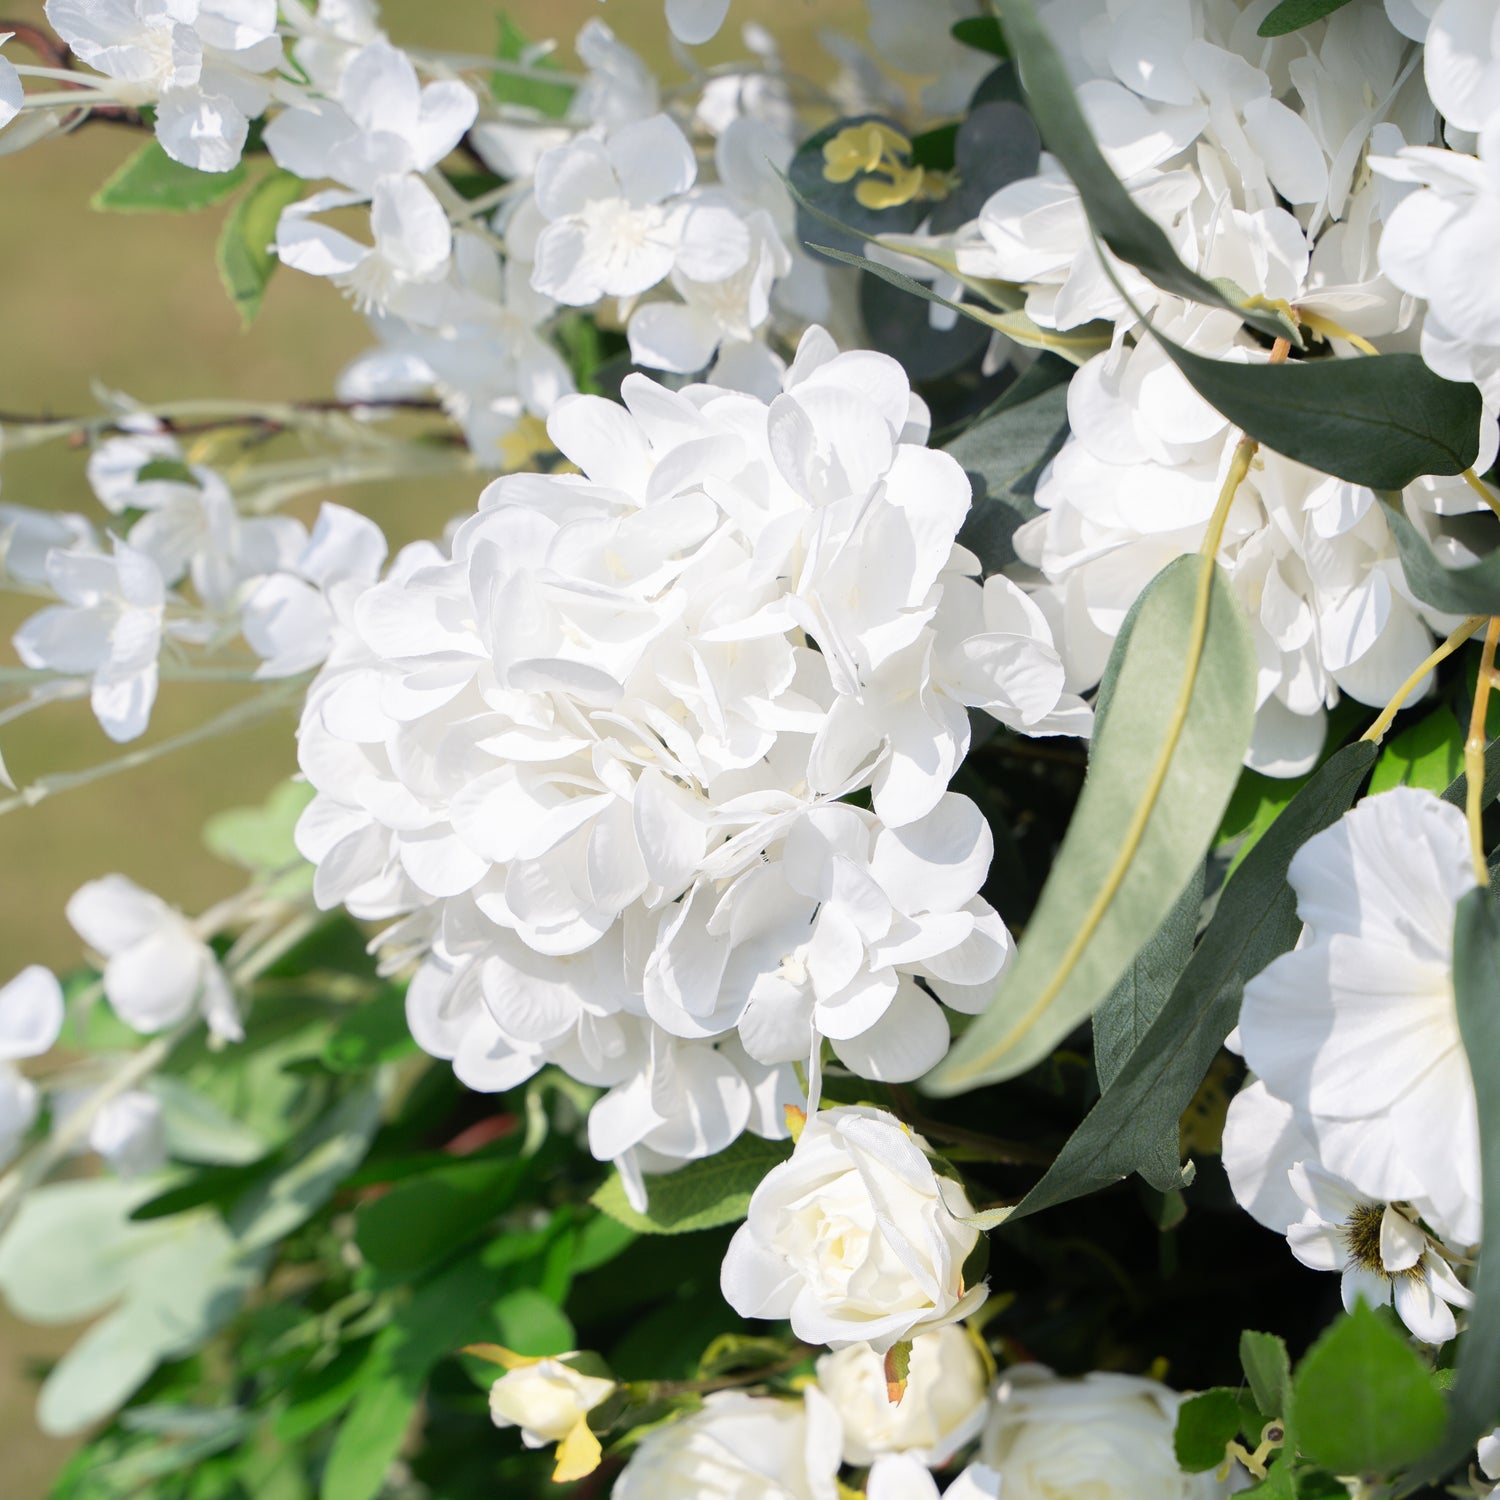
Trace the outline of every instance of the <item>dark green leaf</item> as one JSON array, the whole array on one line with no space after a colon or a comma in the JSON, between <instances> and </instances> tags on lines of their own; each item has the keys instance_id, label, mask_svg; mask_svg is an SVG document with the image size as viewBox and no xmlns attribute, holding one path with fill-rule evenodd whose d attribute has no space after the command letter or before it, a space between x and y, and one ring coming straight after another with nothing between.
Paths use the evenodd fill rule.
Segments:
<instances>
[{"instance_id":1,"label":"dark green leaf","mask_svg":"<svg viewBox=\"0 0 1500 1500\"><path fill-rule=\"evenodd\" d=\"M1258 30L1260 37L1279 37L1312 24L1349 4L1351 0L1281 0L1262 22Z\"/></svg>"},{"instance_id":2,"label":"dark green leaf","mask_svg":"<svg viewBox=\"0 0 1500 1500\"><path fill-rule=\"evenodd\" d=\"M951 328L934 328L926 303L890 286L883 278L867 275L859 277L860 312L871 347L900 360L912 381L939 380L976 361L987 346L990 335L982 325L970 319L959 318Z\"/></svg>"},{"instance_id":3,"label":"dark green leaf","mask_svg":"<svg viewBox=\"0 0 1500 1500\"><path fill-rule=\"evenodd\" d=\"M907 232L916 228L926 208L914 201L881 209L866 208L855 196L861 177L837 184L824 176L824 146L846 128L871 123L881 123L902 134L900 124L886 117L871 114L836 120L801 144L788 167L787 176L799 204L797 233L802 242L822 241L846 252L861 253L865 242L882 234ZM826 225L831 219L841 227L834 229L814 229L810 206Z\"/></svg>"},{"instance_id":4,"label":"dark green leaf","mask_svg":"<svg viewBox=\"0 0 1500 1500\"><path fill-rule=\"evenodd\" d=\"M1162 347L1201 396L1244 432L1282 455L1355 484L1378 490L1399 490L1424 475L1456 475L1472 465L1478 454L1482 405L1477 387L1441 379L1416 354L1255 364L1232 363L1199 355L1157 335Z\"/></svg>"},{"instance_id":5,"label":"dark green leaf","mask_svg":"<svg viewBox=\"0 0 1500 1500\"><path fill-rule=\"evenodd\" d=\"M242 164L225 173L202 172L174 161L155 140L150 140L125 162L95 195L91 203L96 209L119 212L175 212L196 211L222 201L239 187L247 174Z\"/></svg>"},{"instance_id":6,"label":"dark green leaf","mask_svg":"<svg viewBox=\"0 0 1500 1500\"><path fill-rule=\"evenodd\" d=\"M1036 174L1042 145L1034 122L1022 105L1005 102L986 102L974 107L955 133L953 170L956 178L948 194L933 210L929 226L935 233L956 229L976 218L989 198L1008 184Z\"/></svg>"},{"instance_id":7,"label":"dark green leaf","mask_svg":"<svg viewBox=\"0 0 1500 1500\"><path fill-rule=\"evenodd\" d=\"M1349 808L1377 755L1375 746L1362 743L1342 749L1314 774L1230 878L1214 915L1168 1001L1138 1047L1042 1179L1011 1213L1008 1222L1100 1189L1138 1169L1167 1123L1174 1124L1188 1105L1238 1015L1244 982L1293 945L1301 928L1286 874L1291 857L1312 835L1329 826Z\"/></svg>"},{"instance_id":8,"label":"dark green leaf","mask_svg":"<svg viewBox=\"0 0 1500 1500\"><path fill-rule=\"evenodd\" d=\"M322 1058L324 1066L336 1073L367 1071L386 1061L412 1054L417 1050L405 1018L404 997L399 989L390 985L354 1008L327 1039Z\"/></svg>"},{"instance_id":9,"label":"dark green leaf","mask_svg":"<svg viewBox=\"0 0 1500 1500\"><path fill-rule=\"evenodd\" d=\"M1475 563L1460 567L1449 567L1439 561L1432 549L1404 513L1399 497L1383 494L1386 516L1408 584L1418 599L1445 613L1467 615L1500 613L1500 547Z\"/></svg>"},{"instance_id":10,"label":"dark green leaf","mask_svg":"<svg viewBox=\"0 0 1500 1500\"><path fill-rule=\"evenodd\" d=\"M248 328L259 313L268 284L279 262L271 250L282 210L301 197L306 185L292 173L275 170L258 182L236 205L226 219L217 244L216 259L221 279L240 315L242 326Z\"/></svg>"},{"instance_id":11,"label":"dark green leaf","mask_svg":"<svg viewBox=\"0 0 1500 1500\"><path fill-rule=\"evenodd\" d=\"M1156 931L1211 843L1239 773L1252 728L1256 666L1253 645L1238 603L1216 566L1211 570L1206 630L1198 660L1188 657L1202 573L1201 559L1187 556L1171 564L1148 587L1130 631L1122 631L1114 649L1122 664L1108 717L1096 728L1084 790L1017 954L994 999L924 1084L937 1093L957 1092L1016 1075L1038 1062L1109 995L1147 936ZM1180 730L1173 724L1173 707L1185 686L1189 691Z\"/></svg>"},{"instance_id":12,"label":"dark green leaf","mask_svg":"<svg viewBox=\"0 0 1500 1500\"><path fill-rule=\"evenodd\" d=\"M1259 1410L1270 1418L1282 1415L1287 1410L1290 1379L1290 1364L1285 1342L1276 1335L1247 1330L1241 1333L1239 1348L1241 1364Z\"/></svg>"},{"instance_id":13,"label":"dark green leaf","mask_svg":"<svg viewBox=\"0 0 1500 1500\"><path fill-rule=\"evenodd\" d=\"M1187 268L1177 256L1165 231L1136 205L1103 156L1078 105L1075 87L1061 56L1040 21L1033 0L995 0L1012 57L1019 63L1028 104L1048 148L1059 160L1078 189L1093 230L1116 256L1139 269L1162 290L1208 305L1226 308L1271 337L1287 334L1287 324L1276 314L1244 307L1226 297L1220 288Z\"/></svg>"},{"instance_id":14,"label":"dark green leaf","mask_svg":"<svg viewBox=\"0 0 1500 1500\"><path fill-rule=\"evenodd\" d=\"M1010 55L999 22L992 17L981 16L966 18L955 23L951 28L953 37L964 45L1005 59Z\"/></svg>"},{"instance_id":15,"label":"dark green leaf","mask_svg":"<svg viewBox=\"0 0 1500 1500\"><path fill-rule=\"evenodd\" d=\"M1038 513L1032 497L1041 471L1061 447L1069 432L1066 379L1073 372L1064 360L1045 355L1020 378L999 404L944 446L968 472L975 497L958 539L981 559L986 575L1000 571L1017 561L1012 540L1017 527Z\"/></svg>"},{"instance_id":16,"label":"dark green leaf","mask_svg":"<svg viewBox=\"0 0 1500 1500\"><path fill-rule=\"evenodd\" d=\"M747 1133L727 1150L707 1159L690 1162L676 1172L648 1179L649 1203L645 1214L637 1213L628 1203L619 1175L614 1172L589 1200L626 1226L644 1234L677 1234L736 1222L744 1217L752 1194L768 1171L790 1156L790 1142L770 1142Z\"/></svg>"},{"instance_id":17,"label":"dark green leaf","mask_svg":"<svg viewBox=\"0 0 1500 1500\"><path fill-rule=\"evenodd\" d=\"M1434 1480L1463 1462L1478 1438L1500 1421L1500 1249L1500 1138L1500 1073L1493 1064L1500 1055L1500 914L1493 886L1471 890L1460 901L1456 912L1453 983L1460 1030L1471 1065L1480 1121L1482 1236L1469 1328L1460 1341L1449 1406L1448 1440L1422 1468L1423 1477Z\"/></svg>"},{"instance_id":18,"label":"dark green leaf","mask_svg":"<svg viewBox=\"0 0 1500 1500\"><path fill-rule=\"evenodd\" d=\"M358 1210L356 1239L362 1253L378 1269L392 1276L406 1276L462 1248L511 1203L526 1170L526 1164L516 1159L487 1159L480 1161L455 1161L451 1166L405 1182Z\"/></svg>"},{"instance_id":19,"label":"dark green leaf","mask_svg":"<svg viewBox=\"0 0 1500 1500\"><path fill-rule=\"evenodd\" d=\"M1186 1399L1179 1408L1174 1435L1174 1451L1180 1467L1190 1473L1201 1473L1218 1467L1226 1458L1226 1444L1236 1439L1241 1425L1240 1406L1235 1392L1225 1388L1215 1388Z\"/></svg>"},{"instance_id":20,"label":"dark green leaf","mask_svg":"<svg viewBox=\"0 0 1500 1500\"><path fill-rule=\"evenodd\" d=\"M1377 1313L1362 1302L1325 1331L1299 1365L1292 1386L1292 1411L1299 1449L1312 1460L1338 1474L1389 1475L1421 1458L1441 1440L1446 1420L1444 1403L1419 1355Z\"/></svg>"}]
</instances>

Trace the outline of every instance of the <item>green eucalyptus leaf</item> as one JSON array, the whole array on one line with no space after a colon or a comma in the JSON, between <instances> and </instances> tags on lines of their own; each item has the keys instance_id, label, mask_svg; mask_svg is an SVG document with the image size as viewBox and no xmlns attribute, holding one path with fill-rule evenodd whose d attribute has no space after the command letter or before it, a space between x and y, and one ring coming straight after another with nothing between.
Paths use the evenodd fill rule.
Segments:
<instances>
[{"instance_id":1,"label":"green eucalyptus leaf","mask_svg":"<svg viewBox=\"0 0 1500 1500\"><path fill-rule=\"evenodd\" d=\"M1281 0L1260 24L1257 34L1262 37L1279 37L1308 26L1349 4L1351 0Z\"/></svg>"},{"instance_id":2,"label":"green eucalyptus leaf","mask_svg":"<svg viewBox=\"0 0 1500 1500\"><path fill-rule=\"evenodd\" d=\"M1464 615L1500 613L1500 547L1470 565L1450 567L1441 562L1405 513L1399 497L1382 493L1386 517L1408 585L1419 600L1445 613Z\"/></svg>"},{"instance_id":3,"label":"green eucalyptus leaf","mask_svg":"<svg viewBox=\"0 0 1500 1500\"><path fill-rule=\"evenodd\" d=\"M965 46L1003 58L1009 58L1009 49L998 21L989 15L964 18L953 24L951 33L955 39Z\"/></svg>"},{"instance_id":4,"label":"green eucalyptus leaf","mask_svg":"<svg viewBox=\"0 0 1500 1500\"><path fill-rule=\"evenodd\" d=\"M242 327L249 328L260 311L268 285L280 261L272 251L282 210L300 199L306 187L302 179L289 172L274 170L260 180L238 201L226 219L216 247L216 262L223 285L240 315Z\"/></svg>"},{"instance_id":5,"label":"green eucalyptus leaf","mask_svg":"<svg viewBox=\"0 0 1500 1500\"><path fill-rule=\"evenodd\" d=\"M678 1234L733 1223L745 1218L751 1196L767 1173L790 1156L790 1142L770 1142L746 1133L726 1150L710 1158L689 1162L677 1171L649 1179L649 1204L644 1214L630 1207L619 1173L612 1173L589 1201L624 1225L643 1234Z\"/></svg>"},{"instance_id":6,"label":"green eucalyptus leaf","mask_svg":"<svg viewBox=\"0 0 1500 1500\"><path fill-rule=\"evenodd\" d=\"M1362 1301L1323 1333L1299 1365L1292 1384L1292 1412L1300 1451L1335 1474L1391 1475L1425 1456L1442 1438L1446 1420L1445 1403L1411 1344Z\"/></svg>"},{"instance_id":7,"label":"green eucalyptus leaf","mask_svg":"<svg viewBox=\"0 0 1500 1500\"><path fill-rule=\"evenodd\" d=\"M834 229L833 245L846 252L861 252L865 241L889 233L902 233L914 230L926 213L926 206L914 201L877 209L864 206L856 196L861 177L838 183L825 177L824 146L847 128L874 123L887 126L899 135L905 134L899 123L885 116L868 114L836 120L807 139L797 150L787 168L786 178L799 208L797 232L803 242L830 236L811 234L811 217ZM814 250L826 248L813 245Z\"/></svg>"},{"instance_id":8,"label":"green eucalyptus leaf","mask_svg":"<svg viewBox=\"0 0 1500 1500\"><path fill-rule=\"evenodd\" d=\"M91 202L94 209L118 212L191 212L216 204L232 194L245 181L246 169L242 164L225 173L203 172L176 162L153 138L134 153L98 191Z\"/></svg>"},{"instance_id":9,"label":"green eucalyptus leaf","mask_svg":"<svg viewBox=\"0 0 1500 1500\"><path fill-rule=\"evenodd\" d=\"M925 1083L933 1092L954 1093L1013 1076L1038 1063L1111 992L1148 935L1156 931L1211 844L1240 771L1253 721L1256 671L1254 650L1241 609L1217 567L1212 568L1202 651L1194 659L1190 647L1203 571L1201 559L1188 556L1169 565L1147 588L1133 622L1114 645L1121 666L1107 717L1095 732L1084 790L1016 957L986 1012L978 1018ZM1186 690L1186 710L1179 725L1173 721L1173 706Z\"/></svg>"},{"instance_id":10,"label":"green eucalyptus leaf","mask_svg":"<svg viewBox=\"0 0 1500 1500\"><path fill-rule=\"evenodd\" d=\"M1185 1399L1178 1410L1174 1436L1174 1452L1180 1467L1188 1473L1199 1473L1214 1469L1225 1461L1227 1444L1237 1438L1241 1424L1240 1404L1236 1392L1225 1388L1214 1388Z\"/></svg>"},{"instance_id":11,"label":"green eucalyptus leaf","mask_svg":"<svg viewBox=\"0 0 1500 1500\"><path fill-rule=\"evenodd\" d=\"M1059 160L1079 192L1093 230L1116 257L1137 268L1162 290L1200 303L1228 309L1268 336L1296 336L1281 315L1259 308L1247 308L1181 263L1165 231L1136 205L1103 156L1078 105L1075 86L1063 60L1041 22L1033 0L996 0L995 6L1012 56L1020 66L1026 100L1048 150Z\"/></svg>"},{"instance_id":12,"label":"green eucalyptus leaf","mask_svg":"<svg viewBox=\"0 0 1500 1500\"><path fill-rule=\"evenodd\" d=\"M1156 333L1159 343L1200 395L1241 430L1271 450L1325 473L1374 490L1400 490L1424 475L1458 475L1475 462L1479 447L1482 402L1476 386L1443 380L1415 354L1254 364L1234 363L1197 354Z\"/></svg>"},{"instance_id":13,"label":"green eucalyptus leaf","mask_svg":"<svg viewBox=\"0 0 1500 1500\"><path fill-rule=\"evenodd\" d=\"M1312 776L1231 877L1187 967L1139 1045L1043 1177L1011 1213L1011 1221L1095 1191L1141 1168L1167 1125L1175 1127L1237 1019L1244 983L1294 944L1301 929L1286 876L1291 857L1311 836L1334 823L1352 804L1375 759L1376 747L1362 742L1339 751Z\"/></svg>"},{"instance_id":14,"label":"green eucalyptus leaf","mask_svg":"<svg viewBox=\"0 0 1500 1500\"><path fill-rule=\"evenodd\" d=\"M1045 355L1021 376L1002 399L944 447L968 472L974 499L958 538L979 557L986 575L1001 571L1017 560L1012 537L1020 525L1039 513L1032 497L1042 470L1061 447L1068 434L1067 383L1072 368L1061 359Z\"/></svg>"}]
</instances>

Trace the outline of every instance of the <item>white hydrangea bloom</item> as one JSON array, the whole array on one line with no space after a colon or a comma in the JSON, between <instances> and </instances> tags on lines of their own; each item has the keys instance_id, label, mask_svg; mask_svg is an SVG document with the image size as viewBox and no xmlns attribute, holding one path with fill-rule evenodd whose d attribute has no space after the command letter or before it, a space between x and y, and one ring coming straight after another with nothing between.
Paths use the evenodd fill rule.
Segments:
<instances>
[{"instance_id":1,"label":"white hydrangea bloom","mask_svg":"<svg viewBox=\"0 0 1500 1500\"><path fill-rule=\"evenodd\" d=\"M900 1342L962 1320L985 1302L988 1284L966 1285L963 1266L981 1238L969 1219L974 1214L962 1184L937 1174L919 1139L892 1114L870 1107L846 1106L813 1113L804 1123L791 1158L771 1169L753 1194L746 1219L732 1240L721 1271L721 1289L730 1306L745 1317L788 1320L799 1339L836 1348L865 1344L881 1356Z\"/></svg>"},{"instance_id":2,"label":"white hydrangea bloom","mask_svg":"<svg viewBox=\"0 0 1500 1500\"><path fill-rule=\"evenodd\" d=\"M112 875L85 884L68 900L67 918L82 939L105 960L103 975L104 994L120 1018L136 1031L149 1035L174 1026L200 1012L214 1035L232 1041L242 1040L243 1034L231 986L214 953L182 914L122 875Z\"/></svg>"},{"instance_id":3,"label":"white hydrangea bloom","mask_svg":"<svg viewBox=\"0 0 1500 1500\"><path fill-rule=\"evenodd\" d=\"M1411 1202L1440 1237L1460 1247L1477 1242L1481 1230L1477 1110L1469 1065L1458 1029L1452 981L1454 913L1458 900L1475 885L1463 814L1428 792L1399 788L1368 799L1300 848L1288 871L1305 927L1298 947L1279 958L1246 985L1238 1037L1247 1062L1270 1094L1290 1108L1298 1131L1315 1145L1316 1162L1373 1202Z\"/></svg>"},{"instance_id":4,"label":"white hydrangea bloom","mask_svg":"<svg viewBox=\"0 0 1500 1500\"><path fill-rule=\"evenodd\" d=\"M177 0L169 5L152 0L46 0L47 20L82 62L115 81L108 96L127 105L152 105L156 112L156 135L164 150L176 160L202 171L225 172L238 165L251 121L265 109L271 97L271 75L283 61L275 0Z\"/></svg>"},{"instance_id":5,"label":"white hydrangea bloom","mask_svg":"<svg viewBox=\"0 0 1500 1500\"><path fill-rule=\"evenodd\" d=\"M899 1404L890 1402L882 1358L866 1344L854 1344L819 1357L816 1369L817 1382L837 1410L843 1425L845 1463L865 1468L887 1454L905 1454L915 1462L934 1468L942 1467L981 1430L987 1413L990 1372L978 1341L967 1329L951 1324L912 1340L907 1387Z\"/></svg>"},{"instance_id":6,"label":"white hydrangea bloom","mask_svg":"<svg viewBox=\"0 0 1500 1500\"><path fill-rule=\"evenodd\" d=\"M798 1401L726 1391L706 1396L701 1409L650 1429L638 1445L613 1486L614 1500L701 1500L706 1495L731 1495L748 1500L839 1500L838 1472L841 1442L837 1414L816 1387L808 1387Z\"/></svg>"},{"instance_id":7,"label":"white hydrangea bloom","mask_svg":"<svg viewBox=\"0 0 1500 1500\"><path fill-rule=\"evenodd\" d=\"M62 990L55 976L43 967L35 965L27 967L0 989L0 1164L11 1159L40 1109L37 1087L20 1073L14 1064L43 1055L53 1047L61 1032L65 1014Z\"/></svg>"},{"instance_id":8,"label":"white hydrangea bloom","mask_svg":"<svg viewBox=\"0 0 1500 1500\"><path fill-rule=\"evenodd\" d=\"M954 537L970 502L966 477L948 456L921 447L927 419L894 360L839 352L820 330L809 335L773 402L701 385L673 394L638 376L626 381L623 407L589 396L559 402L548 431L580 475L512 475L494 483L447 553L409 548L385 581L349 599L327 668L308 694L300 762L318 793L299 826L299 847L317 866L316 899L376 920L412 914L389 936L392 950L429 954L407 1002L417 1039L478 1088L512 1088L549 1061L609 1091L590 1121L595 1153L642 1166L719 1151L745 1128L781 1135L795 1060L812 1062L823 1035L865 1077L912 1078L943 1055L949 1029L939 1004L978 1009L1010 953L1005 927L978 894L991 856L989 831L970 802L945 790L968 745L968 708L982 708L1026 733L1086 732L1087 711L1069 695L1041 613L1003 579L980 586ZM869 785L874 812L832 803Z\"/></svg>"}]
</instances>

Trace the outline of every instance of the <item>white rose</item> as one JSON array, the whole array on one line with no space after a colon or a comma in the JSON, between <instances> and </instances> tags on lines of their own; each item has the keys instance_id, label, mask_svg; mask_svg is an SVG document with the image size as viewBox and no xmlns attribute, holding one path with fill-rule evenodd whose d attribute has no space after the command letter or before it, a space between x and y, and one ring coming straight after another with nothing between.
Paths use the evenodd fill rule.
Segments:
<instances>
[{"instance_id":1,"label":"white rose","mask_svg":"<svg viewBox=\"0 0 1500 1500\"><path fill-rule=\"evenodd\" d=\"M606 1399L616 1387L612 1380L582 1373L565 1362L574 1355L545 1358L507 1370L490 1388L490 1413L498 1427L520 1427L525 1445L534 1448L564 1441L586 1417L587 1413Z\"/></svg>"},{"instance_id":2,"label":"white rose","mask_svg":"<svg viewBox=\"0 0 1500 1500\"><path fill-rule=\"evenodd\" d=\"M817 1361L817 1382L836 1408L843 1425L845 1462L863 1468L883 1454L902 1453L937 1468L980 1431L986 1414L990 1373L974 1339L957 1325L949 1325L913 1340L906 1392L899 1404L888 1399L883 1359L867 1344L850 1345Z\"/></svg>"},{"instance_id":3,"label":"white rose","mask_svg":"<svg viewBox=\"0 0 1500 1500\"><path fill-rule=\"evenodd\" d=\"M800 1402L727 1391L707 1397L701 1410L648 1433L615 1483L613 1500L838 1500L837 1474L842 1444L838 1418L832 1406L816 1388L809 1387Z\"/></svg>"},{"instance_id":4,"label":"white rose","mask_svg":"<svg viewBox=\"0 0 1500 1500\"><path fill-rule=\"evenodd\" d=\"M753 1195L746 1222L733 1238L721 1272L721 1287L728 1303L744 1317L790 1320L795 1334L806 1342L840 1347L867 1342L880 1355L902 1340L964 1318L984 1301L987 1285L965 1286L962 1267L981 1236L962 1216L974 1212L960 1184L937 1175L919 1140L889 1112L854 1105L820 1112L807 1120L791 1158L771 1170Z\"/></svg>"},{"instance_id":5,"label":"white rose","mask_svg":"<svg viewBox=\"0 0 1500 1500\"><path fill-rule=\"evenodd\" d=\"M1078 1380L1060 1379L1041 1366L1021 1365L1008 1370L996 1390L995 1404L981 1442L981 1459L1004 1475L1004 1500L1050 1500L1059 1495L1088 1495L1091 1500L1213 1500L1228 1491L1212 1474L1190 1475L1179 1470L1172 1440L1180 1394L1152 1380L1098 1371Z\"/></svg>"}]
</instances>

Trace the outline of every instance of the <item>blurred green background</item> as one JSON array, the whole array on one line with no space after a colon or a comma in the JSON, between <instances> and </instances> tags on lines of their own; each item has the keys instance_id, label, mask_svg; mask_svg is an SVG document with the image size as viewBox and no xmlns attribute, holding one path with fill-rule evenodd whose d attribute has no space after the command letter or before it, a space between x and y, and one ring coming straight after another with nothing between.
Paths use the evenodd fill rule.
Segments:
<instances>
[{"instance_id":1,"label":"blurred green background","mask_svg":"<svg viewBox=\"0 0 1500 1500\"><path fill-rule=\"evenodd\" d=\"M88 206L93 192L142 141L138 132L100 123L0 161L0 411L64 415L95 411L94 382L148 403L198 397L290 399L326 397L342 364L372 342L362 321L325 282L285 272L274 279L258 324L245 333L218 280L212 252L224 209L183 216L102 214ZM192 912L238 888L238 874L205 853L198 833L213 810L258 800L296 767L291 713L44 802L0 820L0 983L29 961L66 968L77 963L80 947L62 915L66 898L85 880L119 870ZM68 1345L75 1330L38 1330L17 1324L0 1310L0 1498L39 1500L69 1446L37 1435L32 1416L35 1368ZM699 55L709 61L742 55L737 24L755 18L773 28L793 69L826 78L832 66L815 39L824 26L859 34L862 0L736 0L727 32ZM505 8L528 37L557 36L570 64L570 40L584 20L601 17L672 79L680 74L668 53L660 0L510 0ZM119 753L97 728L83 703L47 708L0 732L0 750L19 785L51 772L87 767ZM464 478L327 491L308 500L336 499L376 516L395 545L438 532L449 517L472 505L480 484ZM386 0L382 14L394 41L485 54L495 42L500 7L485 0ZM55 444L0 456L0 496L13 503L100 515L83 477L84 453ZM146 744L184 731L234 700L231 689L164 685ZM10 20L44 25L41 0L0 0L0 33ZM0 594L0 639L4 642L37 601ZM31 62L13 42L7 55Z\"/></svg>"}]
</instances>

